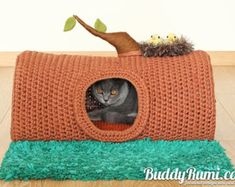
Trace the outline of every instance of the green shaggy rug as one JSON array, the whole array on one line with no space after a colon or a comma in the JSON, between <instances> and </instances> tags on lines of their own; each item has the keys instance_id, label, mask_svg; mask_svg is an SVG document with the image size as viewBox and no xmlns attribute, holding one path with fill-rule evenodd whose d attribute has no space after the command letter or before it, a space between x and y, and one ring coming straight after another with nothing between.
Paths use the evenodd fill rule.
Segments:
<instances>
[{"instance_id":1,"label":"green shaggy rug","mask_svg":"<svg viewBox=\"0 0 235 187\"><path fill-rule=\"evenodd\" d=\"M128 179L139 180L145 180L144 168L151 167L158 171L164 171L169 168L173 169L177 168L181 171L186 171L189 167L193 167L200 171L216 171L219 167L222 175L226 171L232 171L233 167L228 157L225 155L224 150L217 141L153 141L149 139L143 140L139 140L120 143L115 143L92 141L24 141L12 142L2 162L0 169L0 179L8 180L21 179L25 180L32 179L43 179L48 178L58 180L72 179L73 180L109 180L113 179L120 180Z\"/></svg>"}]
</instances>

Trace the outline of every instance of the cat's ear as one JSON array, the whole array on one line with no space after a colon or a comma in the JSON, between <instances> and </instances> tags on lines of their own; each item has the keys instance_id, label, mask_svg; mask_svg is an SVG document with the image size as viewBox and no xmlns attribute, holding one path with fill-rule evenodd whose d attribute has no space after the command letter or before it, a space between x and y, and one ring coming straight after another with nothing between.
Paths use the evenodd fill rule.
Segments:
<instances>
[{"instance_id":1,"label":"cat's ear","mask_svg":"<svg viewBox=\"0 0 235 187\"><path fill-rule=\"evenodd\" d=\"M122 84L126 81L124 80L119 78L115 78L114 80L113 78L115 85L119 86L124 85Z\"/></svg>"},{"instance_id":2,"label":"cat's ear","mask_svg":"<svg viewBox=\"0 0 235 187\"><path fill-rule=\"evenodd\" d=\"M103 80L99 80L94 83L94 84L96 87L100 85L101 84Z\"/></svg>"},{"instance_id":3,"label":"cat's ear","mask_svg":"<svg viewBox=\"0 0 235 187\"><path fill-rule=\"evenodd\" d=\"M123 81L125 82L121 84L119 90L121 90L121 92L124 91L128 92L129 88L128 89L128 85L126 81Z\"/></svg>"},{"instance_id":4,"label":"cat's ear","mask_svg":"<svg viewBox=\"0 0 235 187\"><path fill-rule=\"evenodd\" d=\"M91 86L91 90L94 95L96 88L96 84L95 83Z\"/></svg>"}]
</instances>

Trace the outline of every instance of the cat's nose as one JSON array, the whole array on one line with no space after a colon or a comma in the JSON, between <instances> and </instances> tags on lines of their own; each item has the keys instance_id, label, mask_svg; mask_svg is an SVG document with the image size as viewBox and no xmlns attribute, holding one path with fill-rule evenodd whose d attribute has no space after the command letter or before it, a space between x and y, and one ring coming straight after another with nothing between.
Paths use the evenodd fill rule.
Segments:
<instances>
[{"instance_id":1,"label":"cat's nose","mask_svg":"<svg viewBox=\"0 0 235 187\"><path fill-rule=\"evenodd\" d=\"M104 99L105 102L109 101L107 100L109 99Z\"/></svg>"}]
</instances>

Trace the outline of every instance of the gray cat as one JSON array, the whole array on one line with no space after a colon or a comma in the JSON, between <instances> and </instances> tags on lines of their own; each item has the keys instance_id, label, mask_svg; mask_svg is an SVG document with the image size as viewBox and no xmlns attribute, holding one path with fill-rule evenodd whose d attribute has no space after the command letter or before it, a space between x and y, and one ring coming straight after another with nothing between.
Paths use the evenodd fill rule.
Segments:
<instances>
[{"instance_id":1,"label":"gray cat","mask_svg":"<svg viewBox=\"0 0 235 187\"><path fill-rule=\"evenodd\" d=\"M88 113L89 116L92 121L103 121L111 123L119 123L132 124L134 121L136 117L138 108L137 98L137 94L135 89L130 82L127 81L122 79L116 78L112 78L114 79L107 79L99 81L92 85L92 93L95 98L101 103L105 106L105 107L101 109L97 109L93 111Z\"/></svg>"}]
</instances>

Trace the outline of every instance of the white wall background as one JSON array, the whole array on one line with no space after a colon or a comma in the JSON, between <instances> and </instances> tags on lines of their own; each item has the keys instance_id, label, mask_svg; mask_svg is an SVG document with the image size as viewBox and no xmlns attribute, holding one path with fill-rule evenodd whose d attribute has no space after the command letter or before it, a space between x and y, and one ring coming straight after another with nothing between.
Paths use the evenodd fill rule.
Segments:
<instances>
[{"instance_id":1,"label":"white wall background","mask_svg":"<svg viewBox=\"0 0 235 187\"><path fill-rule=\"evenodd\" d=\"M84 51L104 51L114 50L114 48L102 40L91 35L78 24L73 31L64 33L63 28L65 20L70 16L74 14L78 15L92 26L96 18L100 18L107 26L109 31L126 31L138 41L146 40L152 33L158 33L164 37L169 32L173 32L177 34L183 34L193 41L197 49L210 50L235 50L235 0L0 0L0 51L42 50L43 51L48 50L53 51L57 50Z\"/></svg>"}]
</instances>

